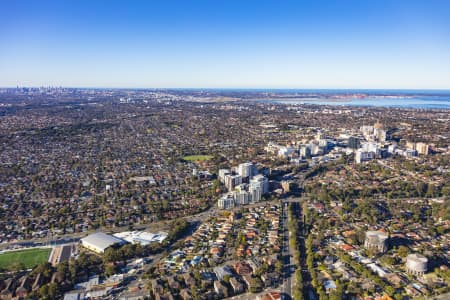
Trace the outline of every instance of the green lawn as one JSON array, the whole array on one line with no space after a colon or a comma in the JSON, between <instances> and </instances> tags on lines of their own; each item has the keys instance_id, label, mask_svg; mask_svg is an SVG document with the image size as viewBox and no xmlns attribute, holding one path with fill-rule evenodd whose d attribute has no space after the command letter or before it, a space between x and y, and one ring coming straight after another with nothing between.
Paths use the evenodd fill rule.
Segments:
<instances>
[{"instance_id":1,"label":"green lawn","mask_svg":"<svg viewBox=\"0 0 450 300\"><path fill-rule=\"evenodd\" d=\"M27 269L32 268L37 265L48 260L51 250L50 248L37 248L35 249L31 249L15 251L7 252L0 254L0 269L6 270L12 267L15 268L22 265Z\"/></svg>"},{"instance_id":2,"label":"green lawn","mask_svg":"<svg viewBox=\"0 0 450 300\"><path fill-rule=\"evenodd\" d=\"M189 161L203 161L212 159L214 157L211 155L191 155L183 157L184 160Z\"/></svg>"}]
</instances>

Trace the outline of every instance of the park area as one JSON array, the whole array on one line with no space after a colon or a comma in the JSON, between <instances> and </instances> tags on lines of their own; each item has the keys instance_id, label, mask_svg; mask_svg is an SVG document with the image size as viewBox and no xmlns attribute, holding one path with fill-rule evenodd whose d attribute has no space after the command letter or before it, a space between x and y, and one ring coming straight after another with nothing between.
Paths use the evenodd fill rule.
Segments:
<instances>
[{"instance_id":1,"label":"park area","mask_svg":"<svg viewBox=\"0 0 450 300\"><path fill-rule=\"evenodd\" d=\"M189 155L182 158L186 161L204 161L212 159L214 157L211 155Z\"/></svg>"},{"instance_id":2,"label":"park area","mask_svg":"<svg viewBox=\"0 0 450 300\"><path fill-rule=\"evenodd\" d=\"M41 263L48 261L51 250L50 248L36 248L34 249L30 249L14 251L5 252L0 254L0 270L7 270L16 269L14 270L23 269L29 269Z\"/></svg>"}]
</instances>

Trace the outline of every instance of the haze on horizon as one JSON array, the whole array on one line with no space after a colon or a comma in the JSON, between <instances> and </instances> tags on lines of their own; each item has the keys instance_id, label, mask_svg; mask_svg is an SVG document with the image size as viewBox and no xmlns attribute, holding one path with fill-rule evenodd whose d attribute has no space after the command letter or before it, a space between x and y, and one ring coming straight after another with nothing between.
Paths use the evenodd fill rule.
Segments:
<instances>
[{"instance_id":1,"label":"haze on horizon","mask_svg":"<svg viewBox=\"0 0 450 300\"><path fill-rule=\"evenodd\" d=\"M37 1L26 0L4 2L0 14L0 86L60 86L85 87L170 88L376 88L395 89L450 89L450 1L441 0L319 1L135 1Z\"/></svg>"}]
</instances>

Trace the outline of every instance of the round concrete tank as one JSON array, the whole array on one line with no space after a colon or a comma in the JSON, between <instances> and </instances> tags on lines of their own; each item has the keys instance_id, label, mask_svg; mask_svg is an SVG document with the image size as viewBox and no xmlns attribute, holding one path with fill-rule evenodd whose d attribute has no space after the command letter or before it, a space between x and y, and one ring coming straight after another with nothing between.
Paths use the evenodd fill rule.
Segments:
<instances>
[{"instance_id":1,"label":"round concrete tank","mask_svg":"<svg viewBox=\"0 0 450 300\"><path fill-rule=\"evenodd\" d=\"M419 254L411 254L407 256L406 266L406 270L411 273L414 274L419 275L423 274L427 272L428 259L424 256Z\"/></svg>"}]
</instances>

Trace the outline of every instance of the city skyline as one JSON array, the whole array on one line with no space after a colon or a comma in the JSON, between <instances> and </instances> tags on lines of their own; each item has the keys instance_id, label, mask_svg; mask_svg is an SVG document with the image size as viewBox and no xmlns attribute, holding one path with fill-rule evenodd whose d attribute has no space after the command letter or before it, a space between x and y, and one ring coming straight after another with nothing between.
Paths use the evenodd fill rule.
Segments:
<instances>
[{"instance_id":1,"label":"city skyline","mask_svg":"<svg viewBox=\"0 0 450 300\"><path fill-rule=\"evenodd\" d=\"M177 1L127 4L117 1L109 1L108 5L98 2L79 1L72 3L22 1L18 3L7 3L1 13L0 30L0 86L56 86L122 88L211 88L376 89L450 89L450 5L444 1L378 1L374 3L361 3L357 1L345 1L285 2L281 5L270 1L250 1L243 4L235 1L186 3Z\"/></svg>"}]
</instances>

